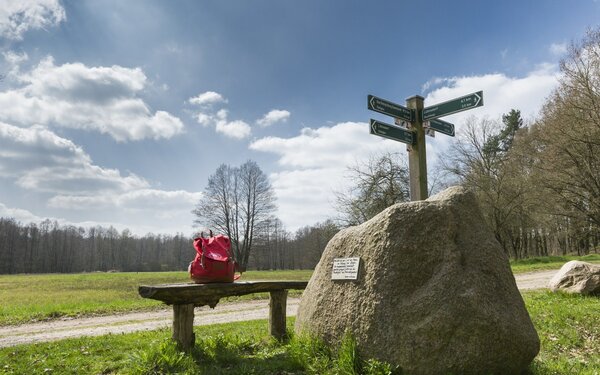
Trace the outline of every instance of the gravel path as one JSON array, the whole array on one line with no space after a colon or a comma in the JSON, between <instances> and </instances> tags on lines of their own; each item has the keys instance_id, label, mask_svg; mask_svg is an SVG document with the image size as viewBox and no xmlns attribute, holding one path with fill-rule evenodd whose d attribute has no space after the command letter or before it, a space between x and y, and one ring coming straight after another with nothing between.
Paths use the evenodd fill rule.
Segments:
<instances>
[{"instance_id":1,"label":"gravel path","mask_svg":"<svg viewBox=\"0 0 600 375\"><path fill-rule=\"evenodd\" d=\"M171 326L172 318L172 310L171 307L156 311L142 312L96 317L66 319L13 326L0 326L0 347L7 347L23 344L51 341L75 337L125 333L146 330L152 330ZM213 310L207 307L196 308L194 322L196 326L216 324L220 323L264 319L268 318L268 300L258 300L254 301L218 304ZM557 270L520 274L515 276L519 290L528 290L545 288L548 282ZM299 305L300 298L288 298L287 307L287 316L295 316Z\"/></svg>"}]
</instances>

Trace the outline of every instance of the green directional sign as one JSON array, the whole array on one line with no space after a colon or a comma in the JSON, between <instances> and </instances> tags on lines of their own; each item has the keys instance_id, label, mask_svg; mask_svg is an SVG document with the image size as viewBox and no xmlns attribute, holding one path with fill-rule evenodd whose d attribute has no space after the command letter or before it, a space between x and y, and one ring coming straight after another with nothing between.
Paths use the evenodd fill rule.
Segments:
<instances>
[{"instance_id":1,"label":"green directional sign","mask_svg":"<svg viewBox=\"0 0 600 375\"><path fill-rule=\"evenodd\" d=\"M444 121L437 119L432 119L428 121L429 124L429 128L441 133L451 136L455 136L455 128L454 124Z\"/></svg>"},{"instance_id":2,"label":"green directional sign","mask_svg":"<svg viewBox=\"0 0 600 375\"><path fill-rule=\"evenodd\" d=\"M398 104L382 99L372 95L368 95L368 109L382 113L393 117L402 119L408 121L414 121L414 111L408 108Z\"/></svg>"},{"instance_id":3,"label":"green directional sign","mask_svg":"<svg viewBox=\"0 0 600 375\"><path fill-rule=\"evenodd\" d=\"M483 106L483 90L478 92L474 93L448 101L424 108L422 114L422 120L425 121L452 114L474 108Z\"/></svg>"},{"instance_id":4,"label":"green directional sign","mask_svg":"<svg viewBox=\"0 0 600 375\"><path fill-rule=\"evenodd\" d=\"M411 145L414 144L415 137L411 131L389 124L388 124L371 119L370 122L370 134L376 135L393 140L409 144Z\"/></svg>"}]
</instances>

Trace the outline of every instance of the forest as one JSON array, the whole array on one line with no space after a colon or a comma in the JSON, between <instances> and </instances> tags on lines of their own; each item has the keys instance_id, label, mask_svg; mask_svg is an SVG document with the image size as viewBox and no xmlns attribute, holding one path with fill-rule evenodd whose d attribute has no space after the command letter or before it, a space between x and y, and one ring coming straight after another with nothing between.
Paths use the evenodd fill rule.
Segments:
<instances>
[{"instance_id":1,"label":"forest","mask_svg":"<svg viewBox=\"0 0 600 375\"><path fill-rule=\"evenodd\" d=\"M195 255L191 237L182 234L133 236L127 229L119 233L115 228L92 227L88 229L71 226L62 226L57 223L47 220L39 224L32 223L24 225L10 218L0 218L0 274L41 273L64 273L105 271L122 271L127 272L187 270L188 265ZM264 228L256 238L249 261L248 268L261 270L276 269L311 269L315 267L326 244L339 229L333 222L330 221L299 229L294 236L283 230L280 222L274 222Z\"/></svg>"},{"instance_id":2,"label":"forest","mask_svg":"<svg viewBox=\"0 0 600 375\"><path fill-rule=\"evenodd\" d=\"M507 108L501 119L471 118L460 126L460 134L441 158L442 162L429 171L430 194L451 185L460 184L472 190L476 195L485 218L504 251L510 258L519 259L536 256L574 254L581 255L600 251L600 30L591 30L583 40L571 44L568 55L561 61L558 87L546 101L538 117L530 123L524 122L518 109ZM213 228L231 237L235 255L247 269L309 269L315 267L326 244L341 228L362 223L390 205L408 200L408 172L405 155L397 154L372 155L368 161L350 168L351 188L336 193L338 217L289 233L275 214L276 198L267 177L255 162L249 161L238 168L222 164L210 178L203 197L194 210L198 224ZM9 218L0 218L0 274L61 272L185 270L194 256L191 238L182 234L133 236L127 229L119 233L115 228L62 226L52 221L24 224Z\"/></svg>"}]
</instances>

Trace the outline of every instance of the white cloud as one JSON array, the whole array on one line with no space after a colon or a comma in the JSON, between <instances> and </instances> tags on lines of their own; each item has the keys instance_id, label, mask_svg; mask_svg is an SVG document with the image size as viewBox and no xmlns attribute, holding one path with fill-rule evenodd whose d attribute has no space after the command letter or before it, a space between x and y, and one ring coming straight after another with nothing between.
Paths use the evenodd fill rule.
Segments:
<instances>
[{"instance_id":1,"label":"white cloud","mask_svg":"<svg viewBox=\"0 0 600 375\"><path fill-rule=\"evenodd\" d=\"M549 49L552 54L556 56L561 56L567 53L567 43L562 42L564 43L552 43Z\"/></svg>"},{"instance_id":2,"label":"white cloud","mask_svg":"<svg viewBox=\"0 0 600 375\"><path fill-rule=\"evenodd\" d=\"M161 233L170 233L181 232L189 234L193 233L192 223L194 218L191 212L202 196L202 192L190 192L182 190L168 191L148 188L120 192L108 192L101 194L75 195L60 195L52 197L48 202L48 207L59 211L63 210L72 213L76 211L83 212L87 216L105 218L99 222L113 222L128 223L119 225L121 229L128 228L138 234L144 234L148 232Z\"/></svg>"},{"instance_id":3,"label":"white cloud","mask_svg":"<svg viewBox=\"0 0 600 375\"><path fill-rule=\"evenodd\" d=\"M433 87L438 86L446 82L448 78L434 77L423 84L421 88L422 92L424 92L428 90Z\"/></svg>"},{"instance_id":4,"label":"white cloud","mask_svg":"<svg viewBox=\"0 0 600 375\"><path fill-rule=\"evenodd\" d=\"M60 223L88 227L99 225L107 227L112 225L120 229L129 228L137 234L152 232L158 233L193 232L191 225L193 220L192 209L201 197L203 193L180 190L168 191L155 189L144 179L134 174L123 175L120 171L95 165L88 154L80 147L42 126L23 128L0 122L0 183L13 183L25 190L50 196L46 206L54 213L64 212L73 217L83 212L86 218L92 219L85 222L74 222L60 218L50 217ZM0 203L0 217L12 217L23 222L41 222L46 218L23 209L6 207ZM44 207L38 207L38 212L44 212Z\"/></svg>"},{"instance_id":5,"label":"white cloud","mask_svg":"<svg viewBox=\"0 0 600 375\"><path fill-rule=\"evenodd\" d=\"M59 126L71 128L97 131L109 135L118 141L169 138L182 132L184 127L180 119L164 111L157 111L153 113L145 102L136 96L146 87L147 79L141 68L125 68L120 66L102 67L88 67L80 63L69 63L58 66L54 64L52 57L47 57L29 72L18 75L21 87L0 93L0 119L25 126L37 123L49 126Z\"/></svg>"},{"instance_id":6,"label":"white cloud","mask_svg":"<svg viewBox=\"0 0 600 375\"><path fill-rule=\"evenodd\" d=\"M248 137L251 133L251 128L248 124L243 121L239 120L229 122L225 120L221 120L216 122L216 131L227 136L228 137L238 139L243 139Z\"/></svg>"},{"instance_id":7,"label":"white cloud","mask_svg":"<svg viewBox=\"0 0 600 375\"><path fill-rule=\"evenodd\" d=\"M333 206L335 200L334 191L342 190L348 185L347 168L367 160L369 156L382 152L399 152L407 157L405 144L370 135L367 123L348 122L314 129L305 127L298 135L287 138L277 137L267 137L256 140L249 145L250 149L278 155L279 170L269 176L278 198L279 216L285 224L291 230L336 216ZM455 124L459 134L466 118L472 115L497 119L512 108L521 110L524 119L532 119L537 115L546 98L557 85L558 72L556 65L542 64L524 77L511 77L500 73L460 77L437 77L426 83L423 88L438 87L426 95L425 106L431 105L481 90L484 92L484 106L449 116L443 118ZM454 138L439 134L434 138L427 137L428 166L433 166L438 156Z\"/></svg>"},{"instance_id":8,"label":"white cloud","mask_svg":"<svg viewBox=\"0 0 600 375\"><path fill-rule=\"evenodd\" d=\"M264 115L261 119L257 120L257 124L263 127L267 127L279 122L286 122L290 116L290 112L286 110L282 110L274 109Z\"/></svg>"},{"instance_id":9,"label":"white cloud","mask_svg":"<svg viewBox=\"0 0 600 375\"><path fill-rule=\"evenodd\" d=\"M461 134L467 118L473 116L500 121L502 115L513 109L520 110L523 118L526 122L534 120L538 115L546 99L558 84L559 73L557 65L545 63L537 66L529 73L523 77L511 77L501 73L493 73L474 76L452 77L437 80L442 86L435 89L426 95L425 100L426 107L478 91L483 91L484 105L480 107L441 118L454 124L457 137ZM445 150L454 139L438 133L434 139L428 137L428 165L432 166L436 164L440 153Z\"/></svg>"},{"instance_id":10,"label":"white cloud","mask_svg":"<svg viewBox=\"0 0 600 375\"><path fill-rule=\"evenodd\" d=\"M425 107L482 90L484 97L484 106L443 118L454 123L459 129L465 118L474 115L478 117L488 116L493 119L499 119L501 115L513 109L520 110L522 115L525 119L532 119L536 117L546 99L557 85L559 73L555 64L540 64L532 71L523 77L510 77L504 74L496 73L475 76L453 77L444 79L444 86L436 89L427 94L425 100Z\"/></svg>"},{"instance_id":11,"label":"white cloud","mask_svg":"<svg viewBox=\"0 0 600 375\"><path fill-rule=\"evenodd\" d=\"M386 151L395 152L404 152L406 148L403 144L378 137L369 134L368 123L345 122L328 127L302 129L300 134L290 138L268 137L257 140L250 144L250 149L258 151L273 153L279 156L279 164L283 170L269 175L278 200L278 216L291 230L336 216L334 209L334 191L340 191L347 187L348 181L344 178L348 167L367 159L371 155Z\"/></svg>"},{"instance_id":12,"label":"white cloud","mask_svg":"<svg viewBox=\"0 0 600 375\"><path fill-rule=\"evenodd\" d=\"M197 122L203 126L208 126L212 124L214 120L212 116L211 115L199 112L196 116L196 118Z\"/></svg>"},{"instance_id":13,"label":"white cloud","mask_svg":"<svg viewBox=\"0 0 600 375\"><path fill-rule=\"evenodd\" d=\"M318 168L351 164L363 157L382 149L387 149L394 145L398 147L399 143L374 136L369 134L369 128L367 123L345 122L329 127L321 127L316 129L304 128L299 135L291 138L267 137L255 141L250 144L250 149L260 151L274 153L280 155L279 164L285 167L304 168Z\"/></svg>"},{"instance_id":14,"label":"white cloud","mask_svg":"<svg viewBox=\"0 0 600 375\"><path fill-rule=\"evenodd\" d=\"M198 202L202 196L201 192L194 193L181 190L173 191L168 191L153 189L139 189L119 194L89 195L59 195L51 198L48 203L49 207L66 209L85 210L102 208L107 209L148 210L184 211L189 212Z\"/></svg>"},{"instance_id":15,"label":"white cloud","mask_svg":"<svg viewBox=\"0 0 600 375\"><path fill-rule=\"evenodd\" d=\"M0 202L0 217L7 218L12 218L22 223L39 222L43 221L44 219L37 216L27 210L16 208L11 208Z\"/></svg>"},{"instance_id":16,"label":"white cloud","mask_svg":"<svg viewBox=\"0 0 600 375\"><path fill-rule=\"evenodd\" d=\"M65 11L58 0L2 0L0 3L0 37L15 40L22 40L23 34L29 30L38 29L43 29L55 26L66 19Z\"/></svg>"},{"instance_id":17,"label":"white cloud","mask_svg":"<svg viewBox=\"0 0 600 375\"><path fill-rule=\"evenodd\" d=\"M98 194L104 192L123 192L132 189L140 189L148 187L148 183L144 179L132 174L124 176L117 170L104 168L94 165L90 157L78 146L69 140L60 137L51 131L41 126L35 126L28 128L22 128L0 122L0 177L15 181L18 186L32 191L54 193Z\"/></svg>"},{"instance_id":18,"label":"white cloud","mask_svg":"<svg viewBox=\"0 0 600 375\"><path fill-rule=\"evenodd\" d=\"M228 117L229 113L227 109L222 108L215 113L211 106L203 107L202 111L195 114L196 120L198 123L205 127L214 126L216 132L224 135L230 138L239 139L243 139L249 137L251 133L251 128L249 124L241 120L228 121ZM207 92L189 100L197 99L195 104L202 104L222 102L226 103L227 101L219 94L212 92ZM219 100L212 100L218 96Z\"/></svg>"},{"instance_id":19,"label":"white cloud","mask_svg":"<svg viewBox=\"0 0 600 375\"><path fill-rule=\"evenodd\" d=\"M205 106L220 103L227 103L227 100L220 94L212 91L208 91L191 98L188 100L190 104Z\"/></svg>"},{"instance_id":20,"label":"white cloud","mask_svg":"<svg viewBox=\"0 0 600 375\"><path fill-rule=\"evenodd\" d=\"M5 60L11 67L16 66L28 60L28 56L26 52L19 53L12 51L3 51L2 54Z\"/></svg>"}]
</instances>

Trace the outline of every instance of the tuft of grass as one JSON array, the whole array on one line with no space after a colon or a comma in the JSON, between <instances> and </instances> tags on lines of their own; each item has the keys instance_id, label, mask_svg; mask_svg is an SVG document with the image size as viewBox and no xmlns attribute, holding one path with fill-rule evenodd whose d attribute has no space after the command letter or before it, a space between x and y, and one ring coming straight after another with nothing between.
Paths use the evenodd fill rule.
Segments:
<instances>
[{"instance_id":1,"label":"tuft of grass","mask_svg":"<svg viewBox=\"0 0 600 375\"><path fill-rule=\"evenodd\" d=\"M346 332L340 344L337 354L337 358L335 362L341 374L348 375L358 375L362 373L362 364L359 356L357 350L356 342L353 337L349 332Z\"/></svg>"},{"instance_id":2,"label":"tuft of grass","mask_svg":"<svg viewBox=\"0 0 600 375\"><path fill-rule=\"evenodd\" d=\"M187 272L140 272L116 273L51 274L17 275L0 275L0 325L15 324L34 321L55 319L62 317L71 317L110 314L124 312L150 310L165 307L160 301L140 298L136 289L141 285L190 282ZM285 271L251 271L243 274L242 280L309 280L312 270L287 270ZM268 293L225 299L223 301L243 300L268 298ZM290 291L290 296L299 296L302 291Z\"/></svg>"}]
</instances>

